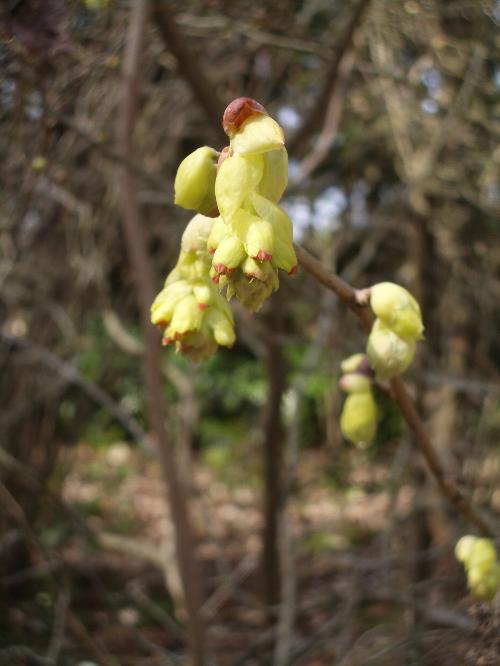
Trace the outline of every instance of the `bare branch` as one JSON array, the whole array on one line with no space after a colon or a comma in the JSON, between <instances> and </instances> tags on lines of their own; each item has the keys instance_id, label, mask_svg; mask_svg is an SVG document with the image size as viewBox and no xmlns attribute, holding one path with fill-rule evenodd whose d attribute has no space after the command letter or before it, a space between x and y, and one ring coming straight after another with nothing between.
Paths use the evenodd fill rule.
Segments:
<instances>
[{"instance_id":1,"label":"bare branch","mask_svg":"<svg viewBox=\"0 0 500 666\"><path fill-rule=\"evenodd\" d=\"M404 383L398 376L390 381L392 399L398 406L405 421L413 433L415 443L425 459L428 467L437 482L442 493L458 512L479 529L485 536L496 537L497 529L486 520L476 508L472 506L464 496L454 481L447 476L441 461L407 392ZM302 248L296 246L296 251L299 262L303 268L322 284L336 293L339 298L361 321L366 331L370 331L373 319L372 315L368 308L359 306L361 292L352 287L338 276L324 268L315 258Z\"/></svg>"},{"instance_id":2,"label":"bare branch","mask_svg":"<svg viewBox=\"0 0 500 666\"><path fill-rule=\"evenodd\" d=\"M335 57L325 79L323 88L315 104L299 129L289 142L288 153L293 154L299 152L303 145L312 134L324 123L329 105L329 101L334 95L336 86L340 83L340 75L345 64L345 59L351 49L354 35L360 24L364 13L368 6L370 0L359 0L350 21L338 46Z\"/></svg>"},{"instance_id":3,"label":"bare branch","mask_svg":"<svg viewBox=\"0 0 500 666\"><path fill-rule=\"evenodd\" d=\"M227 144L227 138L223 132L221 123L225 105L216 93L215 87L206 73L199 58L194 56L190 51L174 19L170 4L165 0L156 0L153 6L153 15L159 31L167 49L173 54L178 63L180 73L190 85L195 96L205 111L221 141Z\"/></svg>"}]
</instances>

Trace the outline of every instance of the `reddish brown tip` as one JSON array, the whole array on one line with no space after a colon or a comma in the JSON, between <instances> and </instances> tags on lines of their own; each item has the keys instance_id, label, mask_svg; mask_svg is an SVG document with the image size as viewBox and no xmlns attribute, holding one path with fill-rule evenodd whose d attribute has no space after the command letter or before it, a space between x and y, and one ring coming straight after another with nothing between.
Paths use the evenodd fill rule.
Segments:
<instances>
[{"instance_id":1,"label":"reddish brown tip","mask_svg":"<svg viewBox=\"0 0 500 666\"><path fill-rule=\"evenodd\" d=\"M207 308L207 304L203 303L199 303L198 306L198 308L202 311L203 311Z\"/></svg>"},{"instance_id":2,"label":"reddish brown tip","mask_svg":"<svg viewBox=\"0 0 500 666\"><path fill-rule=\"evenodd\" d=\"M291 269L288 273L289 276L295 275L296 274L298 270L298 266L296 265L291 268Z\"/></svg>"},{"instance_id":3,"label":"reddish brown tip","mask_svg":"<svg viewBox=\"0 0 500 666\"><path fill-rule=\"evenodd\" d=\"M271 261L272 259L272 254L268 253L263 250L260 250L254 258L260 261Z\"/></svg>"},{"instance_id":4,"label":"reddish brown tip","mask_svg":"<svg viewBox=\"0 0 500 666\"><path fill-rule=\"evenodd\" d=\"M250 117L254 115L268 115L264 107L254 99L246 97L240 97L232 101L227 107L223 115L223 128L226 134L230 136L239 130L242 124Z\"/></svg>"}]
</instances>

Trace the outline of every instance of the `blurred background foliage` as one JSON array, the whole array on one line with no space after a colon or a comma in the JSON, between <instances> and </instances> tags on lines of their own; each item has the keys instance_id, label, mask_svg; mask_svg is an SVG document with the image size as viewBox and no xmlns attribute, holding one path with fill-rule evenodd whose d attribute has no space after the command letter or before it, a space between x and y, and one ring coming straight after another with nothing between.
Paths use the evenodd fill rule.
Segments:
<instances>
[{"instance_id":1,"label":"blurred background foliage","mask_svg":"<svg viewBox=\"0 0 500 666\"><path fill-rule=\"evenodd\" d=\"M498 2L491 0L373 0L365 3L317 0L236 1L195 0L179 3L160 3L181 45L167 41L157 11L148 27L134 163L149 251L158 287L175 263L181 234L190 215L173 206L173 179L180 160L199 145L224 146L220 131L193 89L192 78L200 75L213 93L214 108L244 94L258 99L284 127L290 152L290 183L283 202L294 223L295 239L357 288L390 279L411 289L422 305L427 335L407 379L433 441L453 477L485 511L500 511L500 361L499 134ZM121 230L115 133L119 112L122 57L131 3L119 0L6 0L0 10L0 250L1 482L0 525L0 663L78 663L85 656L103 663L171 663L146 661L147 642L179 655L183 644L167 624L172 612L154 554L130 544L163 544L171 538L158 470L151 455L141 369L143 350L132 274ZM284 433L281 466L287 469L289 505L298 554L300 587L307 601L327 579L338 602L350 596L354 585L380 592L374 570L351 568L361 557L382 560L384 588L414 592L464 612L459 569L450 564L451 545L466 526L450 513L425 474L395 407L382 390L377 395L382 417L375 444L363 453L342 442L337 422L342 400L337 387L341 359L364 348L365 337L354 317L301 270L294 278L281 277L281 287L255 318L235 307L238 342L197 367L166 350L163 355L164 397L170 406L168 428L191 481L202 558L211 589L245 553L259 552L266 418L276 348L284 355L280 401ZM438 635L437 662L428 656L430 632L417 644L407 638L421 619L414 606L411 627L393 615L395 599L381 601L374 618L357 595L352 614L333 629L331 642L318 638L317 660L300 663L362 664L376 643L389 651L372 664L454 663L453 633ZM482 609L480 632L459 645L468 663L494 664L500 653L492 638L495 619ZM41 662L34 657L49 643L64 604L71 636ZM306 616L298 640L321 631L329 607ZM238 615L239 629L249 628L235 598L220 623ZM120 591L127 566L143 587ZM250 646L263 621L239 641L242 650ZM101 630L105 620L123 631L111 637ZM64 572L61 593L49 571ZM131 537L128 543L113 541L108 533ZM189 51L189 65L179 59L179 48ZM132 649L127 630L140 633ZM424 552L426 562L415 565L415 554ZM320 557L342 553L348 561Z\"/></svg>"}]
</instances>

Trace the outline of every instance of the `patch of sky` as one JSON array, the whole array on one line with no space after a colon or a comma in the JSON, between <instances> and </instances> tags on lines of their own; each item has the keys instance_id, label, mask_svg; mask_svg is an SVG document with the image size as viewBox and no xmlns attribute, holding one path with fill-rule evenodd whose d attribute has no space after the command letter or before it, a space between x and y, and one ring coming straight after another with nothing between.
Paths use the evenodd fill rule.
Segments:
<instances>
[{"instance_id":1,"label":"patch of sky","mask_svg":"<svg viewBox=\"0 0 500 666\"><path fill-rule=\"evenodd\" d=\"M28 118L33 121L40 119L43 113L42 100L42 94L38 91L33 91L28 97L26 106L25 107L25 112Z\"/></svg>"},{"instance_id":2,"label":"patch of sky","mask_svg":"<svg viewBox=\"0 0 500 666\"><path fill-rule=\"evenodd\" d=\"M15 82L11 79L0 80L0 104L5 107L9 109L11 108L14 100L14 94L16 87Z\"/></svg>"},{"instance_id":3,"label":"patch of sky","mask_svg":"<svg viewBox=\"0 0 500 666\"><path fill-rule=\"evenodd\" d=\"M421 75L421 79L422 83L426 86L429 96L434 97L439 94L442 84L442 78L440 73L437 69L433 67L429 67L423 71Z\"/></svg>"},{"instance_id":4,"label":"patch of sky","mask_svg":"<svg viewBox=\"0 0 500 666\"><path fill-rule=\"evenodd\" d=\"M301 122L301 116L293 107L289 106L282 106L277 112L277 117L279 124L283 126L284 129L294 129L298 128Z\"/></svg>"},{"instance_id":5,"label":"patch of sky","mask_svg":"<svg viewBox=\"0 0 500 666\"><path fill-rule=\"evenodd\" d=\"M494 84L496 88L500 88L500 67L495 67L492 78L493 78L493 84Z\"/></svg>"},{"instance_id":6,"label":"patch of sky","mask_svg":"<svg viewBox=\"0 0 500 666\"><path fill-rule=\"evenodd\" d=\"M283 200L282 204L292 220L294 227L294 235L296 239L300 240L308 230L314 230L320 232L336 231L340 226L340 215L347 209L348 201L342 189L336 186L330 186L324 190L312 201L304 196L291 197Z\"/></svg>"},{"instance_id":7,"label":"patch of sky","mask_svg":"<svg viewBox=\"0 0 500 666\"><path fill-rule=\"evenodd\" d=\"M424 113L432 115L436 114L439 110L439 106L435 99L427 98L423 100L420 104L421 108Z\"/></svg>"}]
</instances>

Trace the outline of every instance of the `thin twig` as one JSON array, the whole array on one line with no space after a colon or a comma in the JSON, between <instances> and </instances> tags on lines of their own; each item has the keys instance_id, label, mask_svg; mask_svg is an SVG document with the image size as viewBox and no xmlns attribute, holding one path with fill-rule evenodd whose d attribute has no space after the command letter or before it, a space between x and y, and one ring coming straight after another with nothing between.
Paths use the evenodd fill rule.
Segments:
<instances>
[{"instance_id":1,"label":"thin twig","mask_svg":"<svg viewBox=\"0 0 500 666\"><path fill-rule=\"evenodd\" d=\"M289 142L288 150L290 154L296 154L301 148L307 140L317 129L323 125L329 106L329 100L333 98L335 88L338 84L342 64L345 63L345 55L350 49L352 45L354 35L360 24L364 13L368 6L370 0L359 0L346 29L339 42L333 62L326 76L322 90L318 97L314 106L296 133Z\"/></svg>"},{"instance_id":2,"label":"thin twig","mask_svg":"<svg viewBox=\"0 0 500 666\"><path fill-rule=\"evenodd\" d=\"M390 381L391 391L391 396L399 408L404 419L413 433L415 443L425 459L429 469L437 482L442 493L458 512L478 528L480 532L487 536L496 537L497 529L474 507L467 500L453 480L447 476L440 458L426 432L424 426L402 381L398 376ZM320 262L301 247L296 246L297 257L301 266L319 282L336 293L342 302L359 318L368 333L371 329L373 317L369 309L359 304L364 301L363 292L355 289L337 275L323 267Z\"/></svg>"},{"instance_id":3,"label":"thin twig","mask_svg":"<svg viewBox=\"0 0 500 666\"><path fill-rule=\"evenodd\" d=\"M205 111L213 127L221 141L227 143L227 138L223 132L221 123L225 105L216 93L214 85L204 70L202 61L191 52L174 18L171 3L164 0L158 0L153 3L153 16L165 45L176 59L182 76L190 85L196 97Z\"/></svg>"}]
</instances>

